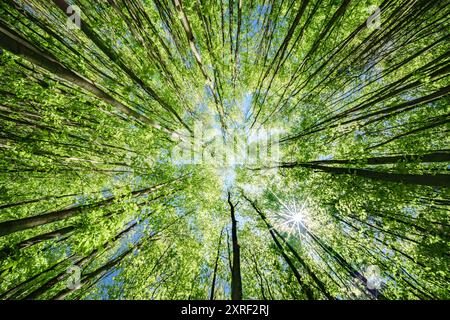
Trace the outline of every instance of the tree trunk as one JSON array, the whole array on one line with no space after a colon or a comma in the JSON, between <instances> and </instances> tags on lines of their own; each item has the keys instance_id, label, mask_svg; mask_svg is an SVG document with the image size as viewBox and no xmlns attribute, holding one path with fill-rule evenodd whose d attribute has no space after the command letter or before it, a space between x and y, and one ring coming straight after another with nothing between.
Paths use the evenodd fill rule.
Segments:
<instances>
[{"instance_id":1,"label":"tree trunk","mask_svg":"<svg viewBox=\"0 0 450 320\"><path fill-rule=\"evenodd\" d=\"M287 168L300 167L319 170L325 172L337 175L340 174L345 174L354 175L371 179L383 181L397 182L416 185L437 186L450 187L450 175L446 174L403 174L383 172L356 168L332 167L308 163L288 163L280 165L281 168Z\"/></svg>"},{"instance_id":2,"label":"tree trunk","mask_svg":"<svg viewBox=\"0 0 450 320\"><path fill-rule=\"evenodd\" d=\"M393 164L401 162L413 162L420 161L421 163L432 162L450 162L450 152L433 152L421 155L416 155L412 154L393 156L385 156L366 158L359 159L329 160L320 160L308 162L308 163L313 164L359 164L357 163L373 165L388 164Z\"/></svg>"},{"instance_id":3,"label":"tree trunk","mask_svg":"<svg viewBox=\"0 0 450 320\"><path fill-rule=\"evenodd\" d=\"M267 220L263 212L258 208L254 202L244 196L246 200L250 203L256 212L258 213L265 224L273 240L279 251L293 273L303 292L309 300L314 300L314 296L313 291L309 286L305 284L300 274L292 261L286 253L283 247L277 238L274 232L272 227Z\"/></svg>"},{"instance_id":4,"label":"tree trunk","mask_svg":"<svg viewBox=\"0 0 450 320\"><path fill-rule=\"evenodd\" d=\"M78 74L68 69L57 61L52 57L42 52L37 48L22 38L12 30L10 30L7 26L0 22L0 45L4 48L15 54L23 57L32 63L39 66L72 83L90 92L105 102L113 106L117 109L129 116L137 120L147 124L159 130L163 130L171 135L172 131L164 130L160 125L126 106L96 86L94 83Z\"/></svg>"},{"instance_id":5,"label":"tree trunk","mask_svg":"<svg viewBox=\"0 0 450 320\"><path fill-rule=\"evenodd\" d=\"M214 295L216 279L217 271L218 267L218 263L220 255L221 240L222 238L223 231L224 229L222 228L219 238L217 253L215 261L215 265L213 273L213 277L210 295L210 300L214 300Z\"/></svg>"},{"instance_id":6,"label":"tree trunk","mask_svg":"<svg viewBox=\"0 0 450 320\"><path fill-rule=\"evenodd\" d=\"M231 293L231 300L242 300L242 284L241 280L240 259L240 247L238 243L237 230L237 222L235 216L235 205L232 204L231 199L231 194L232 193L228 192L228 202L230 206L231 219L232 223L232 247L233 253L232 270Z\"/></svg>"},{"instance_id":7,"label":"tree trunk","mask_svg":"<svg viewBox=\"0 0 450 320\"><path fill-rule=\"evenodd\" d=\"M73 207L63 210L56 211L44 214L20 219L5 221L0 223L0 237L16 232L29 229L35 227L70 218L79 214L84 210L87 210L111 204L117 198L113 196L105 200L93 204ZM152 187L132 192L131 194L136 197L144 195L156 190L167 184L167 183L152 186ZM177 178L171 182L178 180Z\"/></svg>"}]
</instances>

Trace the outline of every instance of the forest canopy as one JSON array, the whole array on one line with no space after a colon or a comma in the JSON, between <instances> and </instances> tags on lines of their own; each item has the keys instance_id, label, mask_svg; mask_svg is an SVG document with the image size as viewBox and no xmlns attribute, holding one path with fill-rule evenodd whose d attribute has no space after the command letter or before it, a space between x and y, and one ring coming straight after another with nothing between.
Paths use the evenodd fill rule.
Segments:
<instances>
[{"instance_id":1,"label":"forest canopy","mask_svg":"<svg viewBox=\"0 0 450 320\"><path fill-rule=\"evenodd\" d=\"M450 299L450 96L450 2L446 0L104 0L1 0L0 13L0 299L230 299L235 300Z\"/></svg>"}]
</instances>

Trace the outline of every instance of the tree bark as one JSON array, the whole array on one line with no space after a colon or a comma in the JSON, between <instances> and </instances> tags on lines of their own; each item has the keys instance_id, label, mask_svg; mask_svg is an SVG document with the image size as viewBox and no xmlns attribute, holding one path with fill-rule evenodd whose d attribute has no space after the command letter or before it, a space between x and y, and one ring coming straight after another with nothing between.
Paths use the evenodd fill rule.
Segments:
<instances>
[{"instance_id":1,"label":"tree bark","mask_svg":"<svg viewBox=\"0 0 450 320\"><path fill-rule=\"evenodd\" d=\"M125 114L139 121L147 124L157 129L165 132L171 134L172 131L162 128L158 123L131 109L115 99L107 93L102 90L89 80L78 74L68 69L53 58L36 47L29 43L1 22L0 23L0 46L15 54L23 57L32 63L45 69L55 74L63 79L72 83L88 91Z\"/></svg>"},{"instance_id":2,"label":"tree bark","mask_svg":"<svg viewBox=\"0 0 450 320\"><path fill-rule=\"evenodd\" d=\"M303 292L309 300L314 300L314 296L313 291L307 284L305 284L300 274L292 261L286 253L282 245L278 240L273 228L267 220L263 212L258 208L254 202L244 196L254 209L258 213L265 224L275 244L283 258L293 273Z\"/></svg>"},{"instance_id":3,"label":"tree bark","mask_svg":"<svg viewBox=\"0 0 450 320\"><path fill-rule=\"evenodd\" d=\"M319 170L320 171L336 175L343 174L353 175L367 178L382 181L396 182L417 185L450 187L450 174L403 174L383 172L376 171L365 169L337 167L332 167L308 163L288 163L278 166L281 168L287 168L300 167Z\"/></svg>"},{"instance_id":4,"label":"tree bark","mask_svg":"<svg viewBox=\"0 0 450 320\"><path fill-rule=\"evenodd\" d=\"M221 242L222 238L223 230L225 229L222 229L219 238L218 247L217 249L217 253L215 261L215 265L213 273L213 277L210 295L210 300L214 300L214 295L216 279L217 271L218 267L218 263L220 255Z\"/></svg>"},{"instance_id":5,"label":"tree bark","mask_svg":"<svg viewBox=\"0 0 450 320\"><path fill-rule=\"evenodd\" d=\"M117 198L113 196L105 200L93 204L78 206L66 209L30 217L6 221L0 223L0 237L16 232L32 228L43 225L73 217L79 214L84 210L87 210L104 206L111 204ZM136 197L144 195L154 191L166 185L167 183L157 185L132 192L131 194ZM178 180L178 179L170 181L172 182Z\"/></svg>"},{"instance_id":6,"label":"tree bark","mask_svg":"<svg viewBox=\"0 0 450 320\"><path fill-rule=\"evenodd\" d=\"M228 201L230 208L231 217L232 225L232 247L233 253L232 270L231 293L231 300L242 300L242 283L241 279L240 258L240 247L238 243L237 230L237 222L235 216L235 205L232 204L231 199L231 194L232 193L228 192Z\"/></svg>"},{"instance_id":7,"label":"tree bark","mask_svg":"<svg viewBox=\"0 0 450 320\"><path fill-rule=\"evenodd\" d=\"M307 163L314 164L365 164L374 165L389 164L393 164L401 162L414 162L418 161L422 163L433 162L450 162L450 152L430 152L432 153L421 154L423 155L415 154L410 154L394 156L385 156L366 158L359 159L327 160L318 160L309 162Z\"/></svg>"}]
</instances>

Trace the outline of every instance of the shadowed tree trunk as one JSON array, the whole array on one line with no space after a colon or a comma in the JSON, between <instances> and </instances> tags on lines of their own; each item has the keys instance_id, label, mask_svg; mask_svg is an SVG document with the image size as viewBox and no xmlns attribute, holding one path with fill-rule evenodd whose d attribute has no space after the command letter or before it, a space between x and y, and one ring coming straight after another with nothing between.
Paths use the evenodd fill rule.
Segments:
<instances>
[{"instance_id":1,"label":"shadowed tree trunk","mask_svg":"<svg viewBox=\"0 0 450 320\"><path fill-rule=\"evenodd\" d=\"M221 242L223 231L224 229L222 228L219 238L218 246L217 251L215 262L215 265L213 273L213 277L210 295L210 300L214 300L214 295L216 279L217 272L219 259L220 255Z\"/></svg>"},{"instance_id":2,"label":"shadowed tree trunk","mask_svg":"<svg viewBox=\"0 0 450 320\"><path fill-rule=\"evenodd\" d=\"M11 254L14 254L14 250L25 249L44 241L54 239L66 235L70 235L75 230L75 226L69 226L64 228L38 235L28 239L22 241L12 247L7 247L0 250L0 259Z\"/></svg>"},{"instance_id":3,"label":"shadowed tree trunk","mask_svg":"<svg viewBox=\"0 0 450 320\"><path fill-rule=\"evenodd\" d=\"M392 156L385 156L366 158L357 159L353 159L333 160L335 159L327 160L319 160L308 162L314 164L367 164L374 165L389 164L393 164L401 162L420 162L424 163L429 162L450 162L450 152L433 152L420 155L408 154L404 155Z\"/></svg>"},{"instance_id":4,"label":"shadowed tree trunk","mask_svg":"<svg viewBox=\"0 0 450 320\"><path fill-rule=\"evenodd\" d=\"M232 249L233 253L232 268L231 294L231 300L242 300L242 283L241 279L240 258L240 247L238 243L237 230L237 223L235 215L235 208L237 204L233 204L231 201L231 194L232 193L228 192L228 203L230 207L230 211L232 224Z\"/></svg>"},{"instance_id":5,"label":"shadowed tree trunk","mask_svg":"<svg viewBox=\"0 0 450 320\"><path fill-rule=\"evenodd\" d=\"M190 132L192 131L187 124L183 121L179 115L171 106L166 103L159 97L155 91L148 86L129 68L127 66L118 55L107 46L104 43L94 30L92 30L88 24L80 18L80 27L83 32L114 62L123 70L127 73L127 75L143 88L150 96L154 99L164 108L168 111ZM53 0L56 6L57 6L66 14L70 17L71 14L68 13L69 4L64 0Z\"/></svg>"},{"instance_id":6,"label":"shadowed tree trunk","mask_svg":"<svg viewBox=\"0 0 450 320\"><path fill-rule=\"evenodd\" d=\"M333 167L320 165L311 163L286 163L280 165L279 168L289 168L300 167L318 170L324 172L336 175L345 174L358 176L376 180L385 181L396 182L417 185L450 187L450 174L404 174L384 172L357 168Z\"/></svg>"},{"instance_id":7,"label":"shadowed tree trunk","mask_svg":"<svg viewBox=\"0 0 450 320\"><path fill-rule=\"evenodd\" d=\"M258 213L265 224L275 244L283 258L286 262L293 273L303 292L309 300L314 300L314 296L313 291L305 282L292 261L286 253L282 245L277 238L273 228L267 220L264 214L256 205L253 201L244 196L245 198L251 205L257 213Z\"/></svg>"},{"instance_id":8,"label":"shadowed tree trunk","mask_svg":"<svg viewBox=\"0 0 450 320\"><path fill-rule=\"evenodd\" d=\"M29 61L57 75L63 79L72 83L92 93L100 99L113 106L125 114L139 121L147 124L159 130L163 130L170 134L173 132L163 128L156 122L140 114L117 100L110 95L99 88L93 82L74 72L68 69L56 60L55 58L48 55L28 42L6 26L0 22L0 46L12 52L13 53L23 57Z\"/></svg>"},{"instance_id":9,"label":"shadowed tree trunk","mask_svg":"<svg viewBox=\"0 0 450 320\"><path fill-rule=\"evenodd\" d=\"M113 196L107 199L90 205L78 206L62 210L25 218L0 222L0 237L11 233L29 229L35 227L70 218L79 214L86 210L97 208L112 204L117 198ZM142 196L158 189L169 183L173 182L180 179L174 179L174 180L147 188L132 192L131 194L135 197Z\"/></svg>"}]
</instances>

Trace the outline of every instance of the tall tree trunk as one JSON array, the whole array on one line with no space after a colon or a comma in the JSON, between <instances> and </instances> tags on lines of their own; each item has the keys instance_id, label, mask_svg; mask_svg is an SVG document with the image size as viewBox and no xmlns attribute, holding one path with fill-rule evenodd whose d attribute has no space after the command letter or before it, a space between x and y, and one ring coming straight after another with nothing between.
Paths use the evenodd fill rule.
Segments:
<instances>
[{"instance_id":1,"label":"tall tree trunk","mask_svg":"<svg viewBox=\"0 0 450 320\"><path fill-rule=\"evenodd\" d=\"M82 211L100 207L113 203L116 198L113 196L105 200L93 204L73 207L67 209L25 218L0 222L0 237L12 233L28 229L73 217L81 213ZM139 190L131 193L135 198L152 192L169 183L176 181L177 179L168 182L153 186L149 188Z\"/></svg>"},{"instance_id":2,"label":"tall tree trunk","mask_svg":"<svg viewBox=\"0 0 450 320\"><path fill-rule=\"evenodd\" d=\"M210 295L210 300L214 300L214 295L216 279L217 271L218 267L218 263L220 255L221 242L222 238L223 231L224 229L222 228L219 238L218 246L217 251L215 262L215 265L213 273L213 277Z\"/></svg>"},{"instance_id":3,"label":"tall tree trunk","mask_svg":"<svg viewBox=\"0 0 450 320\"><path fill-rule=\"evenodd\" d=\"M108 47L91 27L84 21L80 18L80 27L81 29L91 41L92 41L115 63L132 79L142 88L165 109L171 113L188 131L192 133L191 129L189 127L182 119L179 115L172 107L159 97L155 91L144 83L135 73L135 72L128 67L117 54ZM66 14L70 17L70 15L68 12L69 4L64 0L53 0L56 6L57 6Z\"/></svg>"},{"instance_id":4,"label":"tall tree trunk","mask_svg":"<svg viewBox=\"0 0 450 320\"><path fill-rule=\"evenodd\" d=\"M320 160L307 162L313 164L359 164L357 163L364 164L376 165L385 164L392 164L402 162L414 162L419 161L423 163L430 162L450 162L450 152L435 152L423 154L422 155L416 154L409 154L393 156L385 156L366 158L359 159L327 160Z\"/></svg>"},{"instance_id":5,"label":"tall tree trunk","mask_svg":"<svg viewBox=\"0 0 450 320\"><path fill-rule=\"evenodd\" d=\"M159 130L165 131L171 135L172 131L162 128L158 123L131 109L115 99L110 95L99 88L93 82L74 72L68 69L57 61L54 57L46 54L36 47L22 38L15 32L1 22L0 23L0 46L15 54L23 57L32 63L41 67L55 74L63 79L72 83L90 92L105 102L113 106L117 109L129 116L137 120L147 124Z\"/></svg>"},{"instance_id":6,"label":"tall tree trunk","mask_svg":"<svg viewBox=\"0 0 450 320\"><path fill-rule=\"evenodd\" d=\"M7 247L0 250L0 259L1 259L9 255L14 254L14 250L24 249L47 240L51 240L64 235L67 235L73 232L75 228L74 226L69 226L64 228L38 235L28 239L22 241L12 247Z\"/></svg>"},{"instance_id":7,"label":"tall tree trunk","mask_svg":"<svg viewBox=\"0 0 450 320\"><path fill-rule=\"evenodd\" d=\"M450 187L450 174L404 174L384 172L370 170L357 168L333 167L309 163L287 163L278 166L282 168L287 168L300 167L319 170L320 171L337 175L342 174L354 175L371 179L383 181L397 182L409 184L431 186L439 186Z\"/></svg>"},{"instance_id":8,"label":"tall tree trunk","mask_svg":"<svg viewBox=\"0 0 450 320\"><path fill-rule=\"evenodd\" d=\"M293 273L303 292L309 300L314 300L314 296L313 291L309 286L310 285L305 284L300 274L292 261L286 253L282 245L278 240L273 228L267 220L264 214L256 205L253 201L244 196L246 200L250 203L254 210L258 213L265 224L275 244L283 258Z\"/></svg>"},{"instance_id":9,"label":"tall tree trunk","mask_svg":"<svg viewBox=\"0 0 450 320\"><path fill-rule=\"evenodd\" d=\"M230 208L231 217L232 225L232 246L233 254L232 269L231 292L231 300L242 300L242 286L240 264L240 247L238 243L237 230L237 223L235 215L235 209L236 205L233 205L231 201L231 194L232 193L228 192L228 201Z\"/></svg>"},{"instance_id":10,"label":"tall tree trunk","mask_svg":"<svg viewBox=\"0 0 450 320\"><path fill-rule=\"evenodd\" d=\"M300 256L298 253L284 237L275 229L273 229L274 233L285 243L289 250L299 262L313 280L314 282L327 299L332 300L334 300L334 297L330 294L326 288L324 283L321 281Z\"/></svg>"}]
</instances>

